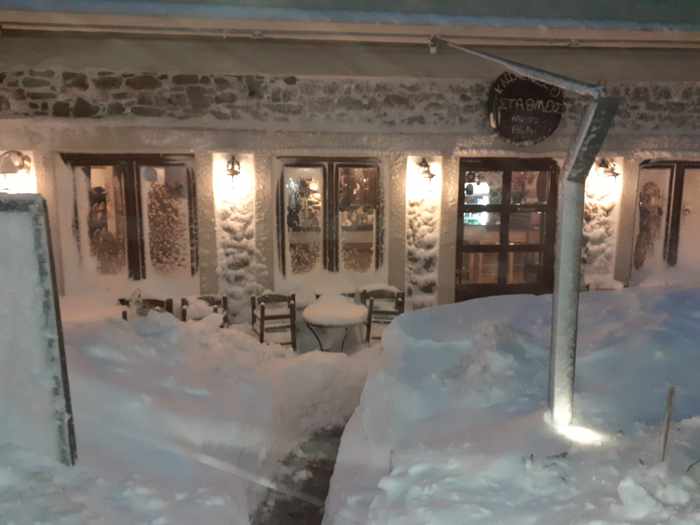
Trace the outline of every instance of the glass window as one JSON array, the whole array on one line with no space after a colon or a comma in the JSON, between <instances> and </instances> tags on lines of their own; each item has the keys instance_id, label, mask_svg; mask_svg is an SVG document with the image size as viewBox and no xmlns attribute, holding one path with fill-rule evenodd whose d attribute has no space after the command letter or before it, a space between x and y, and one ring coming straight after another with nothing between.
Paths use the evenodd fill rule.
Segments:
<instances>
[{"instance_id":1,"label":"glass window","mask_svg":"<svg viewBox=\"0 0 700 525\"><path fill-rule=\"evenodd\" d=\"M544 227L545 229L544 213L539 211L531 212L514 212L510 214L509 227L509 243L512 245L535 244L541 244L544 240L545 236Z\"/></svg>"},{"instance_id":2,"label":"glass window","mask_svg":"<svg viewBox=\"0 0 700 525\"><path fill-rule=\"evenodd\" d=\"M305 274L324 268L330 271L357 272L365 273L374 271L381 263L383 234L382 229L382 191L378 166L369 164L363 165L329 159L314 160L310 166L288 165L283 168L283 191L284 209L279 208L284 217L284 229L281 233L285 243L280 242L280 257L285 274ZM297 159L294 164L302 164L304 159Z\"/></svg>"},{"instance_id":3,"label":"glass window","mask_svg":"<svg viewBox=\"0 0 700 525\"><path fill-rule=\"evenodd\" d=\"M145 286L151 290L166 289L173 295L189 295L199 288L196 203L191 157L184 155L126 154L122 155L62 154L63 161L74 167L72 199L67 193L62 196L66 203L71 199L73 211L71 223L59 226L67 238L73 237L74 243L66 243L66 256L73 258L81 270L80 277L67 275L67 290L95 289L122 294L130 293L130 281L146 281Z\"/></svg>"},{"instance_id":4,"label":"glass window","mask_svg":"<svg viewBox=\"0 0 700 525\"><path fill-rule=\"evenodd\" d=\"M378 169L374 167L360 167L338 166L338 198L340 238L340 271L368 272L375 268L375 258L378 193Z\"/></svg>"},{"instance_id":5,"label":"glass window","mask_svg":"<svg viewBox=\"0 0 700 525\"><path fill-rule=\"evenodd\" d=\"M463 243L467 245L496 245L500 243L500 235L501 213L489 212L484 211L476 213L464 213L463 220Z\"/></svg>"},{"instance_id":6,"label":"glass window","mask_svg":"<svg viewBox=\"0 0 700 525\"><path fill-rule=\"evenodd\" d=\"M323 194L324 184L322 167L286 167L284 171L284 210L286 230L285 240L286 244L288 271L293 274L303 274L322 268L323 258L324 219Z\"/></svg>"},{"instance_id":7,"label":"glass window","mask_svg":"<svg viewBox=\"0 0 700 525\"><path fill-rule=\"evenodd\" d=\"M498 253L462 253L462 266L460 275L462 284L496 284L498 281Z\"/></svg>"},{"instance_id":8,"label":"glass window","mask_svg":"<svg viewBox=\"0 0 700 525\"><path fill-rule=\"evenodd\" d=\"M510 252L508 255L508 263L507 282L510 284L515 284L538 283L540 280L540 276L542 269L542 252Z\"/></svg>"},{"instance_id":9,"label":"glass window","mask_svg":"<svg viewBox=\"0 0 700 525\"><path fill-rule=\"evenodd\" d=\"M98 273L105 274L119 274L126 266L126 213L123 187L121 178L112 166L93 166L88 171L88 191L87 200L88 204L86 221L90 255L96 259Z\"/></svg>"},{"instance_id":10,"label":"glass window","mask_svg":"<svg viewBox=\"0 0 700 525\"><path fill-rule=\"evenodd\" d=\"M374 267L375 237L375 218L376 214L374 208L355 208L340 212L341 269L345 271L368 272Z\"/></svg>"},{"instance_id":11,"label":"glass window","mask_svg":"<svg viewBox=\"0 0 700 525\"><path fill-rule=\"evenodd\" d=\"M373 208L377 206L378 202L378 169L374 167L350 166L338 166L338 206L340 210L363 207L368 208Z\"/></svg>"},{"instance_id":12,"label":"glass window","mask_svg":"<svg viewBox=\"0 0 700 525\"><path fill-rule=\"evenodd\" d=\"M465 176L463 192L464 192L464 206L480 205L499 204L502 202L502 189L503 179L502 172L478 171L468 171Z\"/></svg>"},{"instance_id":13,"label":"glass window","mask_svg":"<svg viewBox=\"0 0 700 525\"><path fill-rule=\"evenodd\" d=\"M511 204L545 204L548 198L550 182L550 173L539 171L513 171L511 177Z\"/></svg>"},{"instance_id":14,"label":"glass window","mask_svg":"<svg viewBox=\"0 0 700 525\"><path fill-rule=\"evenodd\" d=\"M185 166L154 167L140 166L144 242L146 249L146 275L159 274L167 276L187 275L191 274L190 201L187 171Z\"/></svg>"}]
</instances>

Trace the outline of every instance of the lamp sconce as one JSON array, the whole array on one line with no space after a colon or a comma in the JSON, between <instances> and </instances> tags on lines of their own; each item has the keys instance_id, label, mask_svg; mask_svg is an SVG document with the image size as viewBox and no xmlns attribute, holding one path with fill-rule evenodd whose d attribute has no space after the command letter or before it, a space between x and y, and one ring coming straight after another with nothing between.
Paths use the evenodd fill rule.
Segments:
<instances>
[{"instance_id":1,"label":"lamp sconce","mask_svg":"<svg viewBox=\"0 0 700 525\"><path fill-rule=\"evenodd\" d=\"M432 35L428 43L429 52L432 56L438 53L440 41L437 35Z\"/></svg>"},{"instance_id":2,"label":"lamp sconce","mask_svg":"<svg viewBox=\"0 0 700 525\"><path fill-rule=\"evenodd\" d=\"M31 160L29 156L25 155L19 151L13 150L9 150L0 154L0 174L5 175L18 173L22 171L28 171L31 167Z\"/></svg>"},{"instance_id":3,"label":"lamp sconce","mask_svg":"<svg viewBox=\"0 0 700 525\"><path fill-rule=\"evenodd\" d=\"M227 174L233 178L241 173L241 169L240 162L234 154L227 160L227 164L226 166L227 170Z\"/></svg>"},{"instance_id":4,"label":"lamp sconce","mask_svg":"<svg viewBox=\"0 0 700 525\"><path fill-rule=\"evenodd\" d=\"M435 177L435 173L431 172L430 165L426 158L424 156L418 164L422 171L421 170L422 175L426 180L431 181Z\"/></svg>"},{"instance_id":5,"label":"lamp sconce","mask_svg":"<svg viewBox=\"0 0 700 525\"><path fill-rule=\"evenodd\" d=\"M609 176L618 177L620 174L618 170L617 171L617 166L615 162L605 158L601 158L597 163L598 167L606 174Z\"/></svg>"}]
</instances>

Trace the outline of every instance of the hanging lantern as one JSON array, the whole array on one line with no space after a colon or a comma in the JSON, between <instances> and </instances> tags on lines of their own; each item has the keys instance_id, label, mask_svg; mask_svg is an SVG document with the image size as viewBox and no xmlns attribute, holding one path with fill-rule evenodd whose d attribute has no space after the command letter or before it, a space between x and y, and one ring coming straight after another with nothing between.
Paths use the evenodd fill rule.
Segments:
<instances>
[{"instance_id":1,"label":"hanging lantern","mask_svg":"<svg viewBox=\"0 0 700 525\"><path fill-rule=\"evenodd\" d=\"M31 161L30 157L16 150L9 150L0 154L0 192L19 193L36 193L36 182L35 178L30 176L31 165Z\"/></svg>"},{"instance_id":2,"label":"hanging lantern","mask_svg":"<svg viewBox=\"0 0 700 525\"><path fill-rule=\"evenodd\" d=\"M233 154L227 161L227 174L233 178L241 173L241 169L240 162Z\"/></svg>"},{"instance_id":3,"label":"hanging lantern","mask_svg":"<svg viewBox=\"0 0 700 525\"><path fill-rule=\"evenodd\" d=\"M428 180L432 180L435 176L435 174L431 171L429 162L428 162L426 158L424 157L418 164L422 171L421 172L424 178Z\"/></svg>"}]
</instances>

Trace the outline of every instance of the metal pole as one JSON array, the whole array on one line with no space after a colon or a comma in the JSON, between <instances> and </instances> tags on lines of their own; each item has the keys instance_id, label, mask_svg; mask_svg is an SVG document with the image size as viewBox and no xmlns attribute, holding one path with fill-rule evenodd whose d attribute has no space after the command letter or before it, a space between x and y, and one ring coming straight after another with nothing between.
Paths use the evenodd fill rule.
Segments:
<instances>
[{"instance_id":1,"label":"metal pole","mask_svg":"<svg viewBox=\"0 0 700 525\"><path fill-rule=\"evenodd\" d=\"M600 86L594 85L571 79L561 75L492 55L488 53L455 44L449 41L433 35L431 41L431 45L435 46L441 43L451 48L464 52L498 64L517 75L523 76L535 80L556 86L563 90L571 91L583 96L588 96L596 99L603 95L604 89Z\"/></svg>"},{"instance_id":2,"label":"metal pole","mask_svg":"<svg viewBox=\"0 0 700 525\"><path fill-rule=\"evenodd\" d=\"M581 266L581 251L583 239L583 218L585 194L585 180L608 132L619 103L619 99L604 97L589 103L576 140L570 149L564 171L561 210L557 233L558 246L557 250L552 315L551 350L549 378L549 405L553 424L557 426L569 425L573 419L575 370Z\"/></svg>"},{"instance_id":3,"label":"metal pole","mask_svg":"<svg viewBox=\"0 0 700 525\"><path fill-rule=\"evenodd\" d=\"M552 420L556 425L567 425L571 422L573 415L576 346L578 319L578 307L580 283L580 257L582 245L582 231L585 190L585 181L573 181L565 178L563 181L561 211L557 234L558 242L556 258L552 319L549 398Z\"/></svg>"},{"instance_id":4,"label":"metal pole","mask_svg":"<svg viewBox=\"0 0 700 525\"><path fill-rule=\"evenodd\" d=\"M549 404L552 421L557 427L570 424L573 417L575 368L580 281L581 253L583 238L583 217L585 194L585 180L611 126L620 100L606 95L604 87L585 83L554 73L515 62L480 51L459 45L435 35L429 42L431 52L435 52L440 44L499 64L515 74L553 85L589 98L590 102L583 117L576 139L569 151L564 171L561 210L557 233L558 246L557 251L553 302L549 383Z\"/></svg>"}]
</instances>

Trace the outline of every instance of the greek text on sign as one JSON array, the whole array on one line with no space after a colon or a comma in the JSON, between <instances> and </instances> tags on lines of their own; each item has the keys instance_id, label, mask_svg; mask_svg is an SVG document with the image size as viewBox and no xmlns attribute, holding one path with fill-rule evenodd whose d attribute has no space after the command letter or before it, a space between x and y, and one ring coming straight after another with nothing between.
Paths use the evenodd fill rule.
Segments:
<instances>
[{"instance_id":1,"label":"greek text on sign","mask_svg":"<svg viewBox=\"0 0 700 525\"><path fill-rule=\"evenodd\" d=\"M498 131L499 135L513 143L526 144L532 144L542 141L551 135L559 126L564 109L563 94L560 88L509 73L503 73L492 85L489 96L489 116L491 126Z\"/></svg>"}]
</instances>

